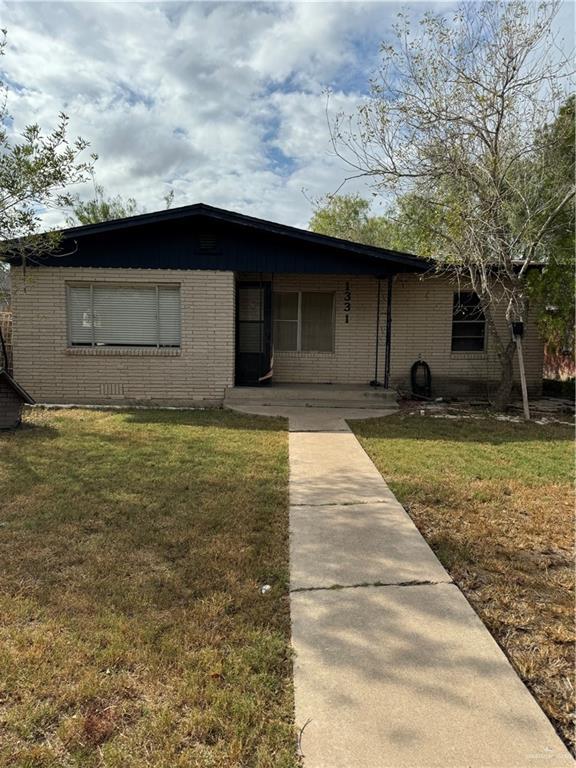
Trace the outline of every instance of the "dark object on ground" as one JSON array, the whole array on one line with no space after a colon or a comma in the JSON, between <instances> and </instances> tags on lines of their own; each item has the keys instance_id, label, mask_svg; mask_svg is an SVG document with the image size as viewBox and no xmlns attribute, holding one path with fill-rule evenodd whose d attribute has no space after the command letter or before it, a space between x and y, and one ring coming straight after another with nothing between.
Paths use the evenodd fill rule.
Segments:
<instances>
[{"instance_id":1,"label":"dark object on ground","mask_svg":"<svg viewBox=\"0 0 576 768\"><path fill-rule=\"evenodd\" d=\"M20 425L21 417L21 413L23 404L34 404L34 400L31 397L24 389L17 384L4 368L0 368L0 429L13 429Z\"/></svg>"},{"instance_id":2,"label":"dark object on ground","mask_svg":"<svg viewBox=\"0 0 576 768\"><path fill-rule=\"evenodd\" d=\"M431 375L430 368L426 362L419 360L412 365L411 370L411 382L412 394L426 398L431 398Z\"/></svg>"},{"instance_id":3,"label":"dark object on ground","mask_svg":"<svg viewBox=\"0 0 576 768\"><path fill-rule=\"evenodd\" d=\"M576 393L576 380L573 378L567 380L549 379L543 379L543 396L554 397L569 398L574 401Z\"/></svg>"}]
</instances>

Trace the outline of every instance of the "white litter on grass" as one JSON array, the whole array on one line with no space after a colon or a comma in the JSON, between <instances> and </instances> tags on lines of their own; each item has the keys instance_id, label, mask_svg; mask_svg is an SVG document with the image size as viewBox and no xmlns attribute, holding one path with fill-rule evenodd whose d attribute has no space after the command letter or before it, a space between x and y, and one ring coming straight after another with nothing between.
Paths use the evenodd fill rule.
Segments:
<instances>
[{"instance_id":1,"label":"white litter on grass","mask_svg":"<svg viewBox=\"0 0 576 768\"><path fill-rule=\"evenodd\" d=\"M553 424L558 425L564 425L574 427L574 422L564 421L556 419L552 419L545 417L540 419L534 420L534 423L541 425Z\"/></svg>"},{"instance_id":2,"label":"white litter on grass","mask_svg":"<svg viewBox=\"0 0 576 768\"><path fill-rule=\"evenodd\" d=\"M518 423L525 420L522 418L517 416L497 415L494 418L499 421L504 421Z\"/></svg>"},{"instance_id":3,"label":"white litter on grass","mask_svg":"<svg viewBox=\"0 0 576 768\"><path fill-rule=\"evenodd\" d=\"M409 416L419 415L434 419L457 420L478 420L493 419L498 421L516 423L524 423L525 419L519 416L497 415L487 413L483 414L439 414L422 411L417 412L410 412ZM537 419L531 419L531 423L543 426L548 425L559 425L574 426L574 423L558 419L546 417L542 417Z\"/></svg>"},{"instance_id":4,"label":"white litter on grass","mask_svg":"<svg viewBox=\"0 0 576 768\"><path fill-rule=\"evenodd\" d=\"M483 417L467 414L430 414L430 418L443 419L455 420L476 419L480 419Z\"/></svg>"},{"instance_id":5,"label":"white litter on grass","mask_svg":"<svg viewBox=\"0 0 576 768\"><path fill-rule=\"evenodd\" d=\"M268 594L271 590L271 585L267 584L265 584L261 586L259 590L262 595Z\"/></svg>"}]
</instances>

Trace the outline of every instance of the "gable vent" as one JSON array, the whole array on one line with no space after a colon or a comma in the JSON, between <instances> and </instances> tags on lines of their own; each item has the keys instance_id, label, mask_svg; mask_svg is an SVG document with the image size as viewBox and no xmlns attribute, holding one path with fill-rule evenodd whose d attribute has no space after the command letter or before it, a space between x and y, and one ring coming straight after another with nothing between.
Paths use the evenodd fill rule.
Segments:
<instances>
[{"instance_id":1,"label":"gable vent","mask_svg":"<svg viewBox=\"0 0 576 768\"><path fill-rule=\"evenodd\" d=\"M199 251L203 253L214 253L218 251L218 242L216 237L209 233L200 235L198 243L199 243Z\"/></svg>"}]
</instances>

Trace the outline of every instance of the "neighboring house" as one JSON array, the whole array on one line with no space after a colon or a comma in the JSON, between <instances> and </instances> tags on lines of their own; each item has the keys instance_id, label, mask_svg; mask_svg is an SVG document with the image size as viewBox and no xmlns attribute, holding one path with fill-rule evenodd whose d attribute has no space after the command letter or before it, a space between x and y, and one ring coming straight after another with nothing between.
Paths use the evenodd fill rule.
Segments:
<instances>
[{"instance_id":1,"label":"neighboring house","mask_svg":"<svg viewBox=\"0 0 576 768\"><path fill-rule=\"evenodd\" d=\"M459 290L447 277L432 276L429 262L403 253L353 243L199 204L135 217L65 230L59 254L22 268L16 257L12 259L13 354L15 379L40 403L143 403L165 405L204 405L221 403L228 387L283 382L382 385L409 391L411 365L420 358L430 364L433 394L486 395L500 376L494 346L473 293ZM541 388L543 347L534 323L528 319L524 339L528 386L534 394ZM505 327L502 308L496 321Z\"/></svg>"}]
</instances>

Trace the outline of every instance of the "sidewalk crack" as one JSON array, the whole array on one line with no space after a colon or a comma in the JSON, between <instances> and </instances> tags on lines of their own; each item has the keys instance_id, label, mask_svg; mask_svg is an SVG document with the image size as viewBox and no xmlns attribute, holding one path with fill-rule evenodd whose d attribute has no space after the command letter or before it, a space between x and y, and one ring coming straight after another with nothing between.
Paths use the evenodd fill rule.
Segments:
<instances>
[{"instance_id":1,"label":"sidewalk crack","mask_svg":"<svg viewBox=\"0 0 576 768\"><path fill-rule=\"evenodd\" d=\"M391 501L390 497L377 499L350 501L341 501L317 503L290 503L289 507L313 507L336 506L349 506L364 505L385 503Z\"/></svg>"},{"instance_id":2,"label":"sidewalk crack","mask_svg":"<svg viewBox=\"0 0 576 768\"><path fill-rule=\"evenodd\" d=\"M399 582L383 582L379 581L373 582L363 582L352 584L340 585L342 584L336 584L328 586L312 587L299 587L289 590L290 593L317 591L328 591L348 589L353 589L367 587L400 587L423 586L431 586L443 584L455 585L456 584L451 579L438 581L426 580L414 580Z\"/></svg>"}]
</instances>

